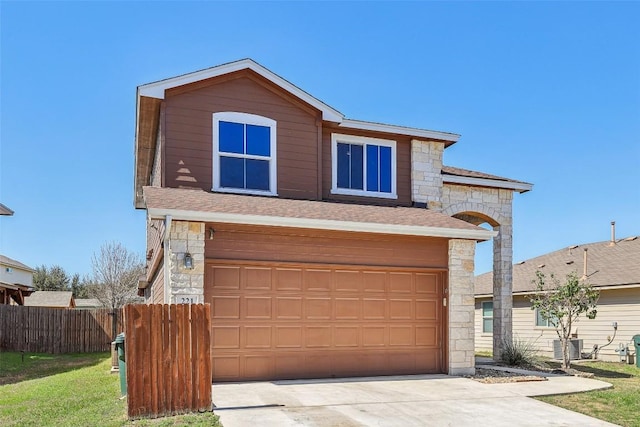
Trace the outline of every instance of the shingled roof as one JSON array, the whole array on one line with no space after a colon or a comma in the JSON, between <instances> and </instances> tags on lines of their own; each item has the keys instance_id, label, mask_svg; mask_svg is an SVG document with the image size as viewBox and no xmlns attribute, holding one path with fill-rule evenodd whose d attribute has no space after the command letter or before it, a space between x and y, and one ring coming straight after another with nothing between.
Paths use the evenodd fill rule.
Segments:
<instances>
[{"instance_id":1,"label":"shingled roof","mask_svg":"<svg viewBox=\"0 0 640 427\"><path fill-rule=\"evenodd\" d=\"M75 302L71 291L37 291L25 299L24 306L40 307L61 308L75 308Z\"/></svg>"},{"instance_id":2,"label":"shingled roof","mask_svg":"<svg viewBox=\"0 0 640 427\"><path fill-rule=\"evenodd\" d=\"M166 215L171 215L173 219L291 227L361 232L414 235L482 240L486 240L494 236L495 232L484 229L447 215L422 208L404 207L390 207L303 200L296 200L268 197L213 193L201 190L152 187L144 187L144 202L151 218L162 218Z\"/></svg>"},{"instance_id":3,"label":"shingled roof","mask_svg":"<svg viewBox=\"0 0 640 427\"><path fill-rule=\"evenodd\" d=\"M13 267L20 269L25 270L29 272L34 272L35 270L28 266L18 261L3 255L0 255L0 264Z\"/></svg>"},{"instance_id":4,"label":"shingled roof","mask_svg":"<svg viewBox=\"0 0 640 427\"><path fill-rule=\"evenodd\" d=\"M444 182L455 183L488 187L501 188L513 190L517 191L521 193L531 190L533 185L529 183L489 174L482 172L455 167L447 166L443 166L441 172Z\"/></svg>"},{"instance_id":5,"label":"shingled roof","mask_svg":"<svg viewBox=\"0 0 640 427\"><path fill-rule=\"evenodd\" d=\"M591 243L572 246L515 264L513 268L513 294L532 292L536 288L532 283L537 269L548 275L552 273L561 280L571 272L576 272L581 278L584 273L584 250L587 249L587 272L588 282L595 287L602 288L625 286L640 286L640 238L634 237L617 240L614 246L608 241ZM476 277L475 290L476 296L492 294L493 273L489 272Z\"/></svg>"}]
</instances>

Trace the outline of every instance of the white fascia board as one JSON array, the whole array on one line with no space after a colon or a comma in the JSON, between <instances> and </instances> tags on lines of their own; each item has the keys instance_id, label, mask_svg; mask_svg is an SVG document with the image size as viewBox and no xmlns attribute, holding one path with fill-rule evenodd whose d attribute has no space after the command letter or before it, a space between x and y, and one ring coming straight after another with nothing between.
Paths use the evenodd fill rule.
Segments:
<instances>
[{"instance_id":1,"label":"white fascia board","mask_svg":"<svg viewBox=\"0 0 640 427\"><path fill-rule=\"evenodd\" d=\"M386 234L423 236L430 237L437 237L483 241L491 239L497 235L497 231L493 231L481 229L475 230L434 227L358 222L301 218L281 217L258 215L249 215L229 213L207 212L154 208L149 208L148 213L151 219L161 219L169 216L174 220L229 223L236 224L313 229Z\"/></svg>"},{"instance_id":2,"label":"white fascia board","mask_svg":"<svg viewBox=\"0 0 640 427\"><path fill-rule=\"evenodd\" d=\"M348 119L344 118L340 123L339 126L344 128L375 131L390 133L394 133L431 139L446 140L444 141L457 142L461 135L451 133L428 130L408 127L392 125Z\"/></svg>"},{"instance_id":3,"label":"white fascia board","mask_svg":"<svg viewBox=\"0 0 640 427\"><path fill-rule=\"evenodd\" d=\"M322 112L324 120L335 122L341 122L344 116L339 112L306 92L279 76L248 58L238 61L164 80L139 86L138 89L138 96L144 96L162 99L165 97L165 90L172 88L223 75L246 69L250 69L293 95L313 106Z\"/></svg>"},{"instance_id":4,"label":"white fascia board","mask_svg":"<svg viewBox=\"0 0 640 427\"><path fill-rule=\"evenodd\" d=\"M508 181L497 180L482 178L468 177L442 174L443 182L448 183L460 184L476 186L499 188L515 190L521 193L532 190L533 184Z\"/></svg>"}]
</instances>

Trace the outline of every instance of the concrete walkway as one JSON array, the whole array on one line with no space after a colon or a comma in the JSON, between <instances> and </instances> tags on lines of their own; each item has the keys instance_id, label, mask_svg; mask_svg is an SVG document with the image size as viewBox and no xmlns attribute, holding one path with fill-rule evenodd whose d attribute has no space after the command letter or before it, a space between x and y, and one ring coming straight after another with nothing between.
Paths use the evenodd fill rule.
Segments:
<instances>
[{"instance_id":1,"label":"concrete walkway","mask_svg":"<svg viewBox=\"0 0 640 427\"><path fill-rule=\"evenodd\" d=\"M613 426L608 423L526 397L584 391L611 387L608 383L591 379L563 376L551 376L545 381L499 384L484 384L470 379L443 375L418 375L409 376L315 380L305 380L217 384L213 385L214 412L219 416L224 427L267 426L315 426L319 427L382 426L569 426Z\"/></svg>"}]
</instances>

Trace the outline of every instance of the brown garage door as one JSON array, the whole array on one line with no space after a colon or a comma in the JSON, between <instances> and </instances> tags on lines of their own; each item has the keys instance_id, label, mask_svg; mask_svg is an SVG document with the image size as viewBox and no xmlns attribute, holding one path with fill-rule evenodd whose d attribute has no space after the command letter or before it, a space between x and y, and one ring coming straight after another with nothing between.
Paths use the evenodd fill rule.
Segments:
<instances>
[{"instance_id":1,"label":"brown garage door","mask_svg":"<svg viewBox=\"0 0 640 427\"><path fill-rule=\"evenodd\" d=\"M311 264L228 261L210 262L205 275L205 298L212 308L212 360L214 381L254 380L429 373L444 372L444 313L442 301L445 275L443 271L420 269L361 267Z\"/></svg>"}]
</instances>

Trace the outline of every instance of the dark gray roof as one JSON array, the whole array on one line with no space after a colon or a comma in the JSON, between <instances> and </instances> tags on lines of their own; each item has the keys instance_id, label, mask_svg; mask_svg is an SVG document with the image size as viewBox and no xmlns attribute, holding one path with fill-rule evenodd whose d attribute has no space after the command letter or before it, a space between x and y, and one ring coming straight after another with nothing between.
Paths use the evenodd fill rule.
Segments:
<instances>
[{"instance_id":1,"label":"dark gray roof","mask_svg":"<svg viewBox=\"0 0 640 427\"><path fill-rule=\"evenodd\" d=\"M588 282L596 287L604 288L614 286L640 286L640 238L634 237L617 240L616 245L611 245L609 241L591 243L572 246L518 263L513 265L513 293L523 293L533 291L536 287L532 284L537 269L549 276L551 272L562 281L570 272L575 272L582 278L584 271L584 249L587 249L587 270ZM493 272L489 272L476 277L475 288L475 295L492 295Z\"/></svg>"},{"instance_id":2,"label":"dark gray roof","mask_svg":"<svg viewBox=\"0 0 640 427\"><path fill-rule=\"evenodd\" d=\"M461 176L465 177L486 179L500 181L524 184L530 184L525 182L489 174L482 172L465 169L456 167L446 166L443 165L442 170L442 174L447 175Z\"/></svg>"}]
</instances>

